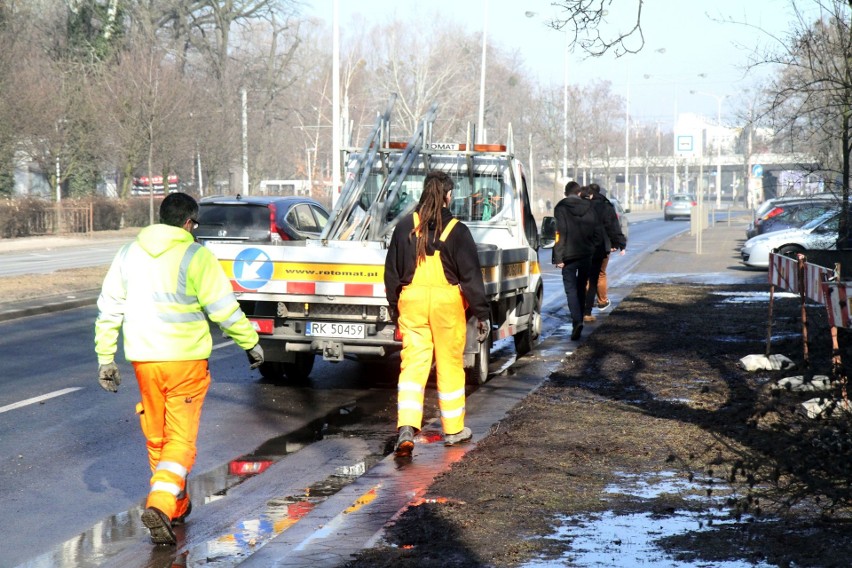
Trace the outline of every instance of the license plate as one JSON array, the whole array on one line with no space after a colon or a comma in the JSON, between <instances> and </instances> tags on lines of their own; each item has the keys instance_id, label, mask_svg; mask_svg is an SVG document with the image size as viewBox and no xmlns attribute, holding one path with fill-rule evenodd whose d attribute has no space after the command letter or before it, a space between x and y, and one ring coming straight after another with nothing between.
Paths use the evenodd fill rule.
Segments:
<instances>
[{"instance_id":1,"label":"license plate","mask_svg":"<svg viewBox=\"0 0 852 568\"><path fill-rule=\"evenodd\" d=\"M365 338L365 324L342 323L320 322L308 322L306 328L306 336L316 336L340 338Z\"/></svg>"}]
</instances>

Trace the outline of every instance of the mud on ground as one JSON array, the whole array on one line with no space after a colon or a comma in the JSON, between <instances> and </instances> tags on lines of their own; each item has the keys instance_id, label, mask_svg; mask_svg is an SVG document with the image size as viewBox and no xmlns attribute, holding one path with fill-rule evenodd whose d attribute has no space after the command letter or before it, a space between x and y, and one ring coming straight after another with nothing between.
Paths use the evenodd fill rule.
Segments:
<instances>
[{"instance_id":1,"label":"mud on ground","mask_svg":"<svg viewBox=\"0 0 852 568\"><path fill-rule=\"evenodd\" d=\"M388 529L384 546L362 552L348 567L518 566L533 559L559 559L557 565L582 566L570 538L534 538L555 533L556 528L582 524L590 515L643 513L660 522L686 512L696 515L695 529L673 535L652 535L658 552L643 558L641 565L671 565L678 560L713 567L724 561L775 566L849 566L852 463L851 415L815 420L802 416L800 402L818 395L773 388L779 379L796 375L842 377L844 369L831 370L832 344L823 306L808 305L809 345L805 361L798 299L775 298L772 353L784 354L798 364L797 370L747 372L737 365L742 356L765 353L768 315L768 286L642 285L623 301L564 363L562 368L521 404L483 441L430 488L424 504L411 507ZM675 479L682 483L678 491L649 493L613 490L624 485L626 478L653 485L657 479ZM605 545L610 558L605 565L625 565L619 558L637 535L616 533ZM841 329L841 357L845 363L852 360ZM834 400L842 395L839 380L827 396Z\"/></svg>"}]
</instances>

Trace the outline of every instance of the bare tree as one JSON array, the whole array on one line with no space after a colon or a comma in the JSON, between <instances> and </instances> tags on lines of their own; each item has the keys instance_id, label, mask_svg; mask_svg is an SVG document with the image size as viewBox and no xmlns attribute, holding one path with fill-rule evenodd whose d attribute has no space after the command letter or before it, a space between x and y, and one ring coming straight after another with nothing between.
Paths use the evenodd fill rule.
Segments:
<instances>
[{"instance_id":1,"label":"bare tree","mask_svg":"<svg viewBox=\"0 0 852 568\"><path fill-rule=\"evenodd\" d=\"M791 1L796 18L789 37L782 41L775 52L766 52L759 64L775 64L780 66L780 71L768 87L767 115L773 120L776 132L783 133L779 138L791 142L798 139L820 158L826 171L839 173L843 200L838 242L846 242L849 231L847 216L850 181L850 153L852 149L852 60L849 56L852 50L852 3L847 0L818 0L809 2L805 11L796 0ZM818 16L814 16L814 6L818 8Z\"/></svg>"},{"instance_id":2,"label":"bare tree","mask_svg":"<svg viewBox=\"0 0 852 568\"><path fill-rule=\"evenodd\" d=\"M126 172L130 172L136 165L144 163L150 180L160 171L154 169L155 158L158 154L166 167L171 156L171 149L180 144L177 140L190 112L190 86L185 82L176 65L157 46L146 43L138 48L125 52L116 65L104 69L98 78L97 85L101 100L102 115L105 133L113 133L117 148L121 152ZM153 190L152 186L149 211L150 221L154 222Z\"/></svg>"},{"instance_id":3,"label":"bare tree","mask_svg":"<svg viewBox=\"0 0 852 568\"><path fill-rule=\"evenodd\" d=\"M613 49L617 57L630 53L637 53L644 47L645 41L641 25L641 19L644 0L620 0L614 4L614 0L561 0L552 3L562 11L550 22L551 26L568 34L573 45L593 56L599 56ZM616 13L625 18L627 28L618 28L613 32L607 25L607 17Z\"/></svg>"}]
</instances>

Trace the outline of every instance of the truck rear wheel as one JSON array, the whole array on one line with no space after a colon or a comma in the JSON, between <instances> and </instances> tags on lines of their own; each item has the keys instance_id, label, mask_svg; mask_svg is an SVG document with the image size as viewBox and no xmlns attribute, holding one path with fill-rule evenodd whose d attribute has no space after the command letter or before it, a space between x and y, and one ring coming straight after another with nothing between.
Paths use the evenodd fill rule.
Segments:
<instances>
[{"instance_id":1,"label":"truck rear wheel","mask_svg":"<svg viewBox=\"0 0 852 568\"><path fill-rule=\"evenodd\" d=\"M277 383L283 382L284 374L283 364L279 362L266 361L260 365L259 370L263 378L272 382Z\"/></svg>"},{"instance_id":2,"label":"truck rear wheel","mask_svg":"<svg viewBox=\"0 0 852 568\"><path fill-rule=\"evenodd\" d=\"M542 303L540 293L536 293L533 308L529 318L527 329L513 336L516 352L516 356L520 357L530 352L534 348L535 344L541 333L542 326L541 307Z\"/></svg>"},{"instance_id":3,"label":"truck rear wheel","mask_svg":"<svg viewBox=\"0 0 852 568\"><path fill-rule=\"evenodd\" d=\"M264 379L277 384L282 384L286 379L291 382L302 382L307 380L313 368L315 357L313 353L295 353L295 362L266 361L258 368Z\"/></svg>"},{"instance_id":4,"label":"truck rear wheel","mask_svg":"<svg viewBox=\"0 0 852 568\"><path fill-rule=\"evenodd\" d=\"M295 361L282 363L284 372L291 381L300 382L307 380L313 368L315 357L313 353L301 353L295 353Z\"/></svg>"},{"instance_id":5,"label":"truck rear wheel","mask_svg":"<svg viewBox=\"0 0 852 568\"><path fill-rule=\"evenodd\" d=\"M489 337L485 341L480 344L478 353L476 353L473 366L465 369L465 375L467 384L474 385L483 385L488 379L491 341Z\"/></svg>"}]
</instances>

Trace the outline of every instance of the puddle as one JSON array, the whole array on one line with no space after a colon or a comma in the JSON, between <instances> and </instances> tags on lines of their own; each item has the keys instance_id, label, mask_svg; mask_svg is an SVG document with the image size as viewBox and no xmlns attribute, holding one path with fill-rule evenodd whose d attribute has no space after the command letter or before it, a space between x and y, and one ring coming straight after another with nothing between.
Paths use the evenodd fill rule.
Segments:
<instances>
[{"instance_id":1,"label":"puddle","mask_svg":"<svg viewBox=\"0 0 852 568\"><path fill-rule=\"evenodd\" d=\"M720 503L728 495L723 495L719 487L715 488L713 497L707 497L705 487L711 481L693 477L692 481L686 478L683 473L671 471L636 473L614 472L620 478L619 482L606 486L603 491L606 494L616 494L645 499L653 499L668 495L676 495L685 499L700 497L704 500L716 500Z\"/></svg>"},{"instance_id":2,"label":"puddle","mask_svg":"<svg viewBox=\"0 0 852 568\"><path fill-rule=\"evenodd\" d=\"M655 543L664 538L687 533L714 530L715 526L732 523L721 511L714 509L701 513L677 513L664 517L648 513L617 515L610 512L597 516L584 517L579 519L562 518L565 525L545 539L570 540L572 550L555 560L536 560L522 565L522 568L552 568L568 566L595 568L664 566L668 568L756 568L769 568L775 565L750 561L679 561L658 547Z\"/></svg>"},{"instance_id":3,"label":"puddle","mask_svg":"<svg viewBox=\"0 0 852 568\"><path fill-rule=\"evenodd\" d=\"M749 336L750 337L742 336L716 336L712 338L715 341L726 343L752 343L759 340L755 337ZM785 333L775 334L770 337L770 342L786 340L798 340L803 336L798 332L789 332ZM765 337L759 339L765 342Z\"/></svg>"},{"instance_id":4,"label":"puddle","mask_svg":"<svg viewBox=\"0 0 852 568\"><path fill-rule=\"evenodd\" d=\"M754 292L738 291L731 292L719 291L714 291L713 295L725 297L721 303L734 303L738 304L747 303L768 303L770 298L769 292L758 291ZM782 299L798 299L800 295L788 292L777 292L773 295L775 300Z\"/></svg>"},{"instance_id":5,"label":"puddle","mask_svg":"<svg viewBox=\"0 0 852 568\"><path fill-rule=\"evenodd\" d=\"M314 508L352 482L383 456L374 456L369 466L363 462L346 469L344 474L339 467L336 474L307 488L304 494L270 499L258 517L237 521L230 532L191 548L187 553L186 566L206 566L220 568L236 566L244 561L263 546L299 521Z\"/></svg>"},{"instance_id":6,"label":"puddle","mask_svg":"<svg viewBox=\"0 0 852 568\"><path fill-rule=\"evenodd\" d=\"M578 517L559 517L555 520L562 525L554 533L540 538L568 542L570 550L557 559L537 559L522 565L522 568L552 568L568 566L591 568L662 566L673 568L744 568L749 567L768 568L774 565L749 561L679 561L658 546L659 541L677 535L714 530L719 526L736 524L721 505L728 496L716 486L710 498L701 479L688 480L680 473L668 471L664 472L635 474L618 473L621 480L604 488L603 496L617 494L651 500L672 494L688 501L699 500L712 505L699 512L679 510L663 515L650 512L619 515L612 512Z\"/></svg>"},{"instance_id":7,"label":"puddle","mask_svg":"<svg viewBox=\"0 0 852 568\"><path fill-rule=\"evenodd\" d=\"M203 474L191 474L187 482L187 489L194 502L206 504L223 498L229 491L255 475L260 475L273 464L307 446L326 437L343 433L365 437L380 435L374 432L355 432L347 427L363 420L362 411L354 401L313 421L296 431L268 440L253 451ZM339 468L336 474L308 489L304 496L289 496L271 500L258 518L240 521L231 533L202 546L207 546L201 557L208 553L215 563L208 563L216 567L234 565L224 559L230 554L236 560L245 561L246 551L252 551L296 522L313 507L317 500L324 500L362 474L383 457L370 455L366 461ZM86 531L58 545L52 550L21 564L19 568L95 567L120 554L126 547L149 540L149 531L142 524L140 519L144 506L144 500L137 506L102 520ZM164 561L170 558L186 563L186 553L176 556L171 552L161 550ZM208 565L196 562L191 565ZM190 557L196 556L194 548Z\"/></svg>"}]
</instances>

